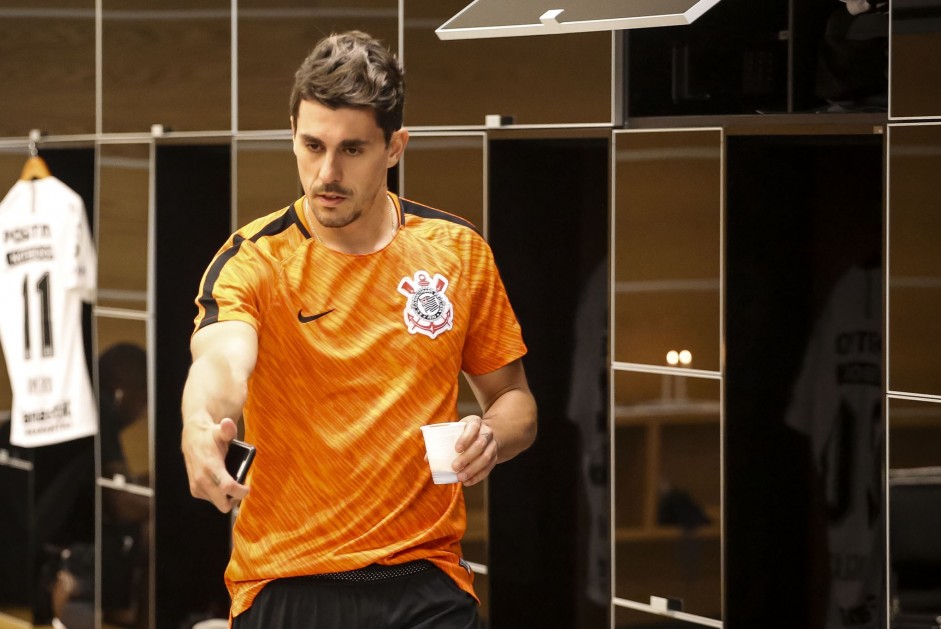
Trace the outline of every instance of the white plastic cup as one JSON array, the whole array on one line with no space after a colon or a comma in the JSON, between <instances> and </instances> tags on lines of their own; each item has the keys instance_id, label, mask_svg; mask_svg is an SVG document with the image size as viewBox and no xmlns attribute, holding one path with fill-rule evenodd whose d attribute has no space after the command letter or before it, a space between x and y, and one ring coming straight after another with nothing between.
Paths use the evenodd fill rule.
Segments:
<instances>
[{"instance_id":1,"label":"white plastic cup","mask_svg":"<svg viewBox=\"0 0 941 629\"><path fill-rule=\"evenodd\" d=\"M462 434L466 425L464 422L446 422L420 426L425 443L428 462L431 471L434 484L449 484L458 482L457 474L451 467L453 461L459 455L454 446Z\"/></svg>"}]
</instances>

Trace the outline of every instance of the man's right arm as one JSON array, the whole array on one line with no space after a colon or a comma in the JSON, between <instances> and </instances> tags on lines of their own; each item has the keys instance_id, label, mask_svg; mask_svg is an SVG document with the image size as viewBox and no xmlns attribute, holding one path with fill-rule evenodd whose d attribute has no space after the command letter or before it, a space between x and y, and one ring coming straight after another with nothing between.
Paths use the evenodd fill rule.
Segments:
<instances>
[{"instance_id":1,"label":"man's right arm","mask_svg":"<svg viewBox=\"0 0 941 629\"><path fill-rule=\"evenodd\" d=\"M224 458L229 443L237 434L237 423L247 398L248 380L255 366L258 347L256 330L248 324L238 321L216 322L197 331L191 339L192 364L185 384L182 399L183 426L181 443L192 495L211 502L222 512L229 512L236 501L248 494L248 488L235 482L225 469Z\"/></svg>"}]
</instances>

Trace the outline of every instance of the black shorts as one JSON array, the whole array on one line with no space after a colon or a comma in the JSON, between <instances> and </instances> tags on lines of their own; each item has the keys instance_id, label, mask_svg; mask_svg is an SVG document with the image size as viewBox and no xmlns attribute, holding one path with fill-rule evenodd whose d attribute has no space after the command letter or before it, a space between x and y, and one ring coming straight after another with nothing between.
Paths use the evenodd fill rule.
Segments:
<instances>
[{"instance_id":1,"label":"black shorts","mask_svg":"<svg viewBox=\"0 0 941 629\"><path fill-rule=\"evenodd\" d=\"M404 570L394 570L389 567L371 566L362 570L328 576L324 575L278 579L266 585L256 598L252 606L234 619L233 629L477 629L479 624L476 600L458 587L451 578L427 561L409 563Z\"/></svg>"}]
</instances>

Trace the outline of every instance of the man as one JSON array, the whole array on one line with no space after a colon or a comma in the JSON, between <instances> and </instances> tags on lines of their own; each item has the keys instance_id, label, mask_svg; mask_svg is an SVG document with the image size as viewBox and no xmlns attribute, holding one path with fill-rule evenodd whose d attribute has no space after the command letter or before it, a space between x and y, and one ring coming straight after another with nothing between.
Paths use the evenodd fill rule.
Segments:
<instances>
[{"instance_id":1,"label":"man","mask_svg":"<svg viewBox=\"0 0 941 629\"><path fill-rule=\"evenodd\" d=\"M476 627L477 613L471 574L461 559L460 541L466 526L461 484L434 485L425 459L420 425L455 420L459 372L465 372L484 414L467 417L453 466L465 487L484 481L496 464L523 452L535 439L536 408L520 361L526 350L488 246L465 220L391 195L386 188L387 170L399 162L409 137L402 125L404 86L402 69L393 55L366 34L351 31L322 40L298 69L291 99L293 144L304 196L286 208L251 223L232 236L206 270L197 300L196 330L191 341L193 362L183 394L183 448L192 494L227 512L242 498L226 580L232 597L233 626L239 629L282 627ZM225 472L223 456L242 416L247 440L257 446L257 456L245 486Z\"/></svg>"},{"instance_id":2,"label":"man","mask_svg":"<svg viewBox=\"0 0 941 629\"><path fill-rule=\"evenodd\" d=\"M871 111L886 111L888 102L888 45L889 25L887 0L843 0L842 4L832 9L826 25L819 51L816 93L830 103L824 110L831 113Z\"/></svg>"}]
</instances>

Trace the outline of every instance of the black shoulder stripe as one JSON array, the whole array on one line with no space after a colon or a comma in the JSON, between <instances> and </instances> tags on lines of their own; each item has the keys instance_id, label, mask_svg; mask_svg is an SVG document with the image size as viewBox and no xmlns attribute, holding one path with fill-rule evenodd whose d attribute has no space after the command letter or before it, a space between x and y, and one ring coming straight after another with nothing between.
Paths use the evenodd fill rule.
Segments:
<instances>
[{"instance_id":1,"label":"black shoulder stripe","mask_svg":"<svg viewBox=\"0 0 941 629\"><path fill-rule=\"evenodd\" d=\"M288 207L288 211L277 221L273 221L276 223L286 221L290 224L285 225L280 231L288 228L291 224L295 224L304 236L306 238L310 238L311 235L306 228L298 216L296 212L294 204L292 204Z\"/></svg>"},{"instance_id":2,"label":"black shoulder stripe","mask_svg":"<svg viewBox=\"0 0 941 629\"><path fill-rule=\"evenodd\" d=\"M218 321L219 311L218 305L213 295L214 286L227 262L236 256L240 249L241 245L246 239L237 234L233 238L233 245L217 257L213 262L207 274L202 293L198 300L205 310L205 314L197 329ZM310 237L303 225L299 220L292 204L281 216L263 226L260 230L247 239L254 243L264 237L278 235L293 226L297 226L306 238Z\"/></svg>"},{"instance_id":3,"label":"black shoulder stripe","mask_svg":"<svg viewBox=\"0 0 941 629\"><path fill-rule=\"evenodd\" d=\"M418 203L400 197L400 202L405 214L409 214L425 218L442 220L466 227L480 234L479 229L471 222L459 216Z\"/></svg>"}]
</instances>

